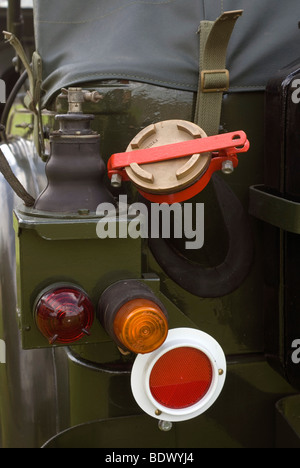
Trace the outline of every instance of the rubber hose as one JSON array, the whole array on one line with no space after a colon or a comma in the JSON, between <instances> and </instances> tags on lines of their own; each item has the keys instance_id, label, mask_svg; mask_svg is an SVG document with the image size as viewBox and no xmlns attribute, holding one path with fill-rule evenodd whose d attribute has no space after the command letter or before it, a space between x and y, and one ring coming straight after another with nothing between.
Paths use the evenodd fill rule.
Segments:
<instances>
[{"instance_id":1,"label":"rubber hose","mask_svg":"<svg viewBox=\"0 0 300 468\"><path fill-rule=\"evenodd\" d=\"M212 180L228 236L229 244L228 252L223 263L214 267L205 268L198 264L192 262L180 254L164 239L149 239L149 247L154 257L164 272L176 283L187 291L197 296L204 298L212 298L221 297L231 293L237 289L243 282L248 275L253 262L254 252L254 244L249 219L240 201L225 182L220 177L215 175Z\"/></svg>"}]
</instances>

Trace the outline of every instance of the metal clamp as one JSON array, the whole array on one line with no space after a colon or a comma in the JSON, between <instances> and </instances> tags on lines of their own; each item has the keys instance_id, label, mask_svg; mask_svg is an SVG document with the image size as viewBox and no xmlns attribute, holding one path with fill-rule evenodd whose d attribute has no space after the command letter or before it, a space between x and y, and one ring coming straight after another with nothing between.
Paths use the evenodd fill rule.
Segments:
<instances>
[{"instance_id":1,"label":"metal clamp","mask_svg":"<svg viewBox=\"0 0 300 468\"><path fill-rule=\"evenodd\" d=\"M250 187L250 200L249 213L258 219L281 229L287 232L298 234L300 234L300 203L289 200L277 194L272 193L268 188L262 185Z\"/></svg>"},{"instance_id":2,"label":"metal clamp","mask_svg":"<svg viewBox=\"0 0 300 468\"><path fill-rule=\"evenodd\" d=\"M148 164L177 159L196 154L212 153L211 163L202 177L191 186L179 192L170 194L152 194L139 190L143 197L153 202L162 203L179 203L192 198L203 190L209 182L214 172L224 169L223 163L230 161L232 165L232 170L238 166L238 161L237 154L247 152L250 146L247 136L243 131L239 131L205 138L199 138L192 140L161 146L131 151L112 155L108 162L108 175L110 179L116 174L125 181L130 180L124 168L134 164Z\"/></svg>"}]
</instances>

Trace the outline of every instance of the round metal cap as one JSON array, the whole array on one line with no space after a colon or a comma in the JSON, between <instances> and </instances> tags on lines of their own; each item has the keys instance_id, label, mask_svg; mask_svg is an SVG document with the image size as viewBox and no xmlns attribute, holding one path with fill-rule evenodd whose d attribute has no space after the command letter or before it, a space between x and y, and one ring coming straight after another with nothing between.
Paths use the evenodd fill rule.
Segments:
<instances>
[{"instance_id":1,"label":"round metal cap","mask_svg":"<svg viewBox=\"0 0 300 468\"><path fill-rule=\"evenodd\" d=\"M157 194L168 194L178 192L185 188L190 186L199 179L209 166L211 159L211 153L204 153L176 159L141 165L134 163L127 167L126 172L130 180L139 188L145 192ZM143 130L132 140L126 151L133 151L139 149L143 149L176 143L198 138L203 138L207 137L206 133L198 126L191 122L180 120L168 120L151 125Z\"/></svg>"}]
</instances>

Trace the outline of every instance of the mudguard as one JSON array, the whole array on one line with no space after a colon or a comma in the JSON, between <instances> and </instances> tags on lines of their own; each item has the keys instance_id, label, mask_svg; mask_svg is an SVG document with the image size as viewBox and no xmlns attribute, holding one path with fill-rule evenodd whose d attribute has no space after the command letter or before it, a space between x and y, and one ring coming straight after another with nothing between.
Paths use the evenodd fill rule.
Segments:
<instances>
[{"instance_id":1,"label":"mudguard","mask_svg":"<svg viewBox=\"0 0 300 468\"><path fill-rule=\"evenodd\" d=\"M16 266L17 261L15 248L15 234L13 226L13 210L20 204L20 200L14 193L1 174L0 176L1 221L0 226L0 323L0 338L5 343L6 353L5 362L0 364L0 419L1 423L0 442L4 447L33 447L40 446L51 436L56 433L58 428L57 411L57 367L54 353L50 350L39 350L23 351L21 343L19 325L19 312L17 306ZM8 160L15 174L30 193L34 196L38 194L45 183L44 172L44 166L34 149L32 142L19 138L7 144L2 144L1 149ZM42 368L47 369L46 373L39 372ZM43 421L42 425L37 421Z\"/></svg>"}]
</instances>

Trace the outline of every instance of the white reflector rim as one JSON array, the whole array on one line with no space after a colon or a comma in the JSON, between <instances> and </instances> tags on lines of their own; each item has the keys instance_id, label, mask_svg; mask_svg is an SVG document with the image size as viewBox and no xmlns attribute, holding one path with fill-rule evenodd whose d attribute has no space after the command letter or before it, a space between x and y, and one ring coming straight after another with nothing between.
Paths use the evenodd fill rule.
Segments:
<instances>
[{"instance_id":1,"label":"white reflector rim","mask_svg":"<svg viewBox=\"0 0 300 468\"><path fill-rule=\"evenodd\" d=\"M142 355L138 355L133 366L131 377L131 385L134 398L141 409L151 416L157 419L174 422L188 420L197 417L209 409L218 398L223 388L225 381L227 368L225 355L221 347L217 341L209 335L199 330L187 328L169 329L168 337L162 346L154 352ZM212 368L212 382L207 392L202 399L193 405L186 408L174 409L164 406L155 400L150 389L150 380L151 372L154 366L161 357L168 352L174 349L188 347L197 349L206 354L210 361Z\"/></svg>"}]
</instances>

